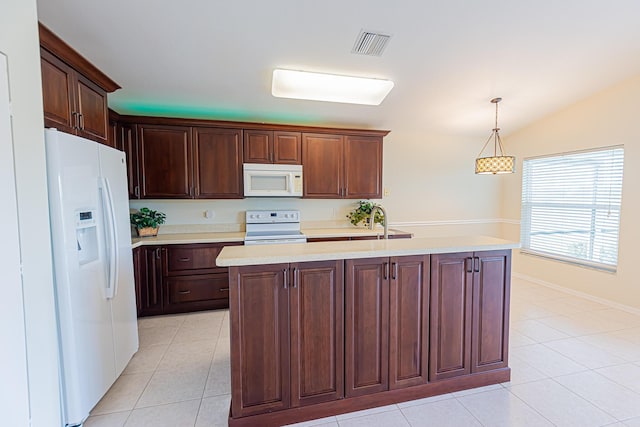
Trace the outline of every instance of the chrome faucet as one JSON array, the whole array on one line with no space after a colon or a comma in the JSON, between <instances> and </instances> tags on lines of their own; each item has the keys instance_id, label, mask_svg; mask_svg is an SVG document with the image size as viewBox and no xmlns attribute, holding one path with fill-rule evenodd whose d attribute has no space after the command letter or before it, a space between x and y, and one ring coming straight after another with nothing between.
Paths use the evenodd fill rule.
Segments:
<instances>
[{"instance_id":1,"label":"chrome faucet","mask_svg":"<svg viewBox=\"0 0 640 427\"><path fill-rule=\"evenodd\" d=\"M384 221L383 220L384 230L384 239L388 239L388 218L385 209L380 205L374 205L371 211L370 218L370 229L373 230L375 226L375 214L378 209L382 212Z\"/></svg>"}]
</instances>

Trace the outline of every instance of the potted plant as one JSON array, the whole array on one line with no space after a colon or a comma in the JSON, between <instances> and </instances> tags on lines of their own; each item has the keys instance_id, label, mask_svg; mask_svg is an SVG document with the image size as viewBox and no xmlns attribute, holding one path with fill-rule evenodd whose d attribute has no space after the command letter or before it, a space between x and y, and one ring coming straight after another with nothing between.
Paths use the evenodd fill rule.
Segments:
<instances>
[{"instance_id":1,"label":"potted plant","mask_svg":"<svg viewBox=\"0 0 640 427\"><path fill-rule=\"evenodd\" d=\"M353 225L358 226L361 222L364 227L369 226L370 222L371 212L373 208L377 205L370 201L364 200L360 200L356 208L347 215L347 217ZM376 210L374 218L375 223L383 225L384 223L384 216L380 210Z\"/></svg>"},{"instance_id":2,"label":"potted plant","mask_svg":"<svg viewBox=\"0 0 640 427\"><path fill-rule=\"evenodd\" d=\"M140 237L151 236L157 236L159 225L165 223L166 216L164 213L150 209L146 207L143 207L137 212L130 214L130 221L132 225L136 227L137 232Z\"/></svg>"}]
</instances>

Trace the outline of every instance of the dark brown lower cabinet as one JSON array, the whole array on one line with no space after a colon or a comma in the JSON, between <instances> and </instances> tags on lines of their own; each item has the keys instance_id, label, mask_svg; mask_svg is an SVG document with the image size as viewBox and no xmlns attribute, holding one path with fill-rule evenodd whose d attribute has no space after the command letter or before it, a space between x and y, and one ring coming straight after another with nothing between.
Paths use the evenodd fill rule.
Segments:
<instances>
[{"instance_id":1,"label":"dark brown lower cabinet","mask_svg":"<svg viewBox=\"0 0 640 427\"><path fill-rule=\"evenodd\" d=\"M489 251L433 255L431 263L431 359L430 377L433 381L506 367L508 358L508 317L510 278L510 251Z\"/></svg>"},{"instance_id":2,"label":"dark brown lower cabinet","mask_svg":"<svg viewBox=\"0 0 640 427\"><path fill-rule=\"evenodd\" d=\"M343 329L343 261L323 261L303 263L240 267L230 267L231 335L238 338L231 341L232 415L237 417L320 403L343 398Z\"/></svg>"},{"instance_id":3,"label":"dark brown lower cabinet","mask_svg":"<svg viewBox=\"0 0 640 427\"><path fill-rule=\"evenodd\" d=\"M389 319L389 389L395 389L424 384L428 381L429 317L429 303L430 257L427 255L391 257Z\"/></svg>"},{"instance_id":4,"label":"dark brown lower cabinet","mask_svg":"<svg viewBox=\"0 0 640 427\"><path fill-rule=\"evenodd\" d=\"M346 374L346 397L357 396L422 384L428 382L429 268L429 255L346 260L346 342L345 346Z\"/></svg>"},{"instance_id":5,"label":"dark brown lower cabinet","mask_svg":"<svg viewBox=\"0 0 640 427\"><path fill-rule=\"evenodd\" d=\"M472 293L473 272L467 269L473 254L469 253L431 255L431 305L430 368L430 380L435 381L462 375L470 374Z\"/></svg>"},{"instance_id":6,"label":"dark brown lower cabinet","mask_svg":"<svg viewBox=\"0 0 640 427\"><path fill-rule=\"evenodd\" d=\"M388 389L389 308L389 282L388 278L389 268L388 258L368 258L346 260L345 301L345 396L350 397L380 392Z\"/></svg>"},{"instance_id":7,"label":"dark brown lower cabinet","mask_svg":"<svg viewBox=\"0 0 640 427\"><path fill-rule=\"evenodd\" d=\"M142 246L133 250L134 264L134 275L138 316L145 316L163 314L162 270L163 246Z\"/></svg>"},{"instance_id":8,"label":"dark brown lower cabinet","mask_svg":"<svg viewBox=\"0 0 640 427\"><path fill-rule=\"evenodd\" d=\"M238 242L228 242L226 243L212 243L142 246L134 249L134 270L138 316L144 316L175 313L180 313L229 307L229 297L228 269L215 266L215 259L224 246L242 244Z\"/></svg>"},{"instance_id":9,"label":"dark brown lower cabinet","mask_svg":"<svg viewBox=\"0 0 640 427\"><path fill-rule=\"evenodd\" d=\"M232 340L231 351L232 410L233 416L243 416L288 408L290 404L289 367L289 324L288 291L286 286L288 263L252 267L230 268L230 300L234 304L230 308L231 334L238 339Z\"/></svg>"},{"instance_id":10,"label":"dark brown lower cabinet","mask_svg":"<svg viewBox=\"0 0 640 427\"><path fill-rule=\"evenodd\" d=\"M472 320L473 328L472 333L471 372L484 372L501 368L506 368L508 364L509 312L511 264L511 256L510 251L487 251L474 253L473 300Z\"/></svg>"},{"instance_id":11,"label":"dark brown lower cabinet","mask_svg":"<svg viewBox=\"0 0 640 427\"><path fill-rule=\"evenodd\" d=\"M444 393L508 381L511 375L507 363L509 307L510 250L374 258L237 267L230 267L231 367L232 404L229 425L233 427L276 426Z\"/></svg>"}]
</instances>

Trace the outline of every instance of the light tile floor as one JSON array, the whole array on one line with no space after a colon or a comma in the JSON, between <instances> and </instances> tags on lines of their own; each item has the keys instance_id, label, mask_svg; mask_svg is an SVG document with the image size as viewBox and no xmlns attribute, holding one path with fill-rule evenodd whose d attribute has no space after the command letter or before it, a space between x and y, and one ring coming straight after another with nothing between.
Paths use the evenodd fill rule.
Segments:
<instances>
[{"instance_id":1,"label":"light tile floor","mask_svg":"<svg viewBox=\"0 0 640 427\"><path fill-rule=\"evenodd\" d=\"M511 382L300 423L296 426L353 427L359 426L374 427L423 426L439 427L500 426L630 426L640 427L640 316L515 278L512 282L510 353ZM129 427L226 426L230 400L229 355L229 311L222 310L181 315L139 319L140 349L119 379L93 410L86 427Z\"/></svg>"}]
</instances>

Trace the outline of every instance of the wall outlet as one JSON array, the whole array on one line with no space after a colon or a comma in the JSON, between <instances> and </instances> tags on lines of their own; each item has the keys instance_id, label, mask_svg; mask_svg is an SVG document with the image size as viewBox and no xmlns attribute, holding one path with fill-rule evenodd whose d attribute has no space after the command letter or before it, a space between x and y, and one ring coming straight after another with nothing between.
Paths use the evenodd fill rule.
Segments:
<instances>
[{"instance_id":1,"label":"wall outlet","mask_svg":"<svg viewBox=\"0 0 640 427\"><path fill-rule=\"evenodd\" d=\"M383 196L390 196L390 191L389 189L385 187L383 191Z\"/></svg>"}]
</instances>

